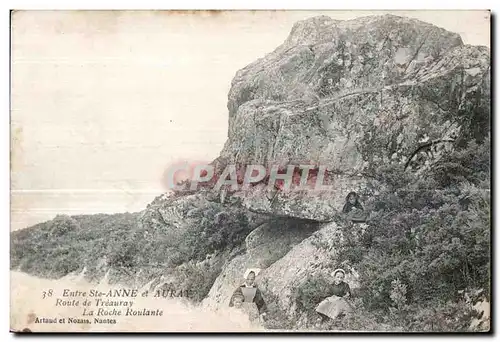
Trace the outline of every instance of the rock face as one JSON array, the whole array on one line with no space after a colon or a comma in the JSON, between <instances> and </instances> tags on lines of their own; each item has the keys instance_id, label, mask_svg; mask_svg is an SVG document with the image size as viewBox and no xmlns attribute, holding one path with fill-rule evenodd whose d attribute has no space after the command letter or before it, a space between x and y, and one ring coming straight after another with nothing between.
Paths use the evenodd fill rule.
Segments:
<instances>
[{"instance_id":1,"label":"rock face","mask_svg":"<svg viewBox=\"0 0 500 342\"><path fill-rule=\"evenodd\" d=\"M394 163L409 165L415 153L423 143L437 140L455 142L472 138L481 139L480 130L489 123L490 101L489 75L490 53L486 47L464 45L459 35L417 20L389 15L340 21L321 16L296 23L286 41L274 51L237 72L233 80L228 100L229 118L229 130L228 139L219 159L229 163L272 165L306 164L327 166L330 171L326 182L332 182L337 190L320 200L317 195L299 194L279 194L271 207L261 193L245 194L247 207L258 211L287 216L328 221L342 205L347 192L363 187L367 176L379 166Z\"/></svg>"},{"instance_id":2,"label":"rock face","mask_svg":"<svg viewBox=\"0 0 500 342\"><path fill-rule=\"evenodd\" d=\"M363 194L371 191L370 186L365 178L358 176L353 176L349 177L338 175L330 177L327 184L332 187L335 191L325 190L293 191L268 191L267 187L256 187L250 190L235 196L241 196L243 205L253 211L259 213L270 213L285 217L290 217L313 220L320 222L330 222L341 209L349 192L354 191L361 195L363 201Z\"/></svg>"},{"instance_id":3,"label":"rock face","mask_svg":"<svg viewBox=\"0 0 500 342\"><path fill-rule=\"evenodd\" d=\"M262 270L256 279L265 299L276 303L285 314L292 316L298 311L295 294L309 279L331 279L331 272L343 263L338 257L339 247L350 247L334 220L351 190L363 196L371 193L369 180L380 165L397 164L411 170L419 167L429 148L439 145L445 151L465 142L482 139L485 130L489 132L490 108L490 53L488 48L464 45L459 35L414 19L385 15L341 21L318 17L298 22L284 43L274 51L237 72L233 80L228 100L229 118L228 139L220 155L213 163L219 170L229 164L277 166L312 165L315 171L327 166L324 182L333 190L284 191L260 184L245 191L215 192L207 186L203 191L159 196L139 214L138 229L130 230L129 236L142 242L140 256L133 261L142 268L135 276L134 282L148 281L148 264L158 259L164 268L200 266L194 282L184 278L182 285L210 286L214 277L218 275L204 303L213 307L226 307L235 288L242 283L245 269L258 267ZM58 217L48 235L60 236L79 228L79 223L69 217ZM353 289L357 286L357 273L346 267L348 272L346 280ZM101 258L95 267L104 272L107 258ZM166 278L157 278L155 284L172 280L176 274L167 274ZM34 238L46 238L46 232L38 231ZM122 276L108 271L106 278ZM224 253L209 254L213 249ZM132 249L123 259L135 253ZM23 238L24 232L18 232L19 239ZM206 259L197 263L198 256Z\"/></svg>"},{"instance_id":4,"label":"rock face","mask_svg":"<svg viewBox=\"0 0 500 342\"><path fill-rule=\"evenodd\" d=\"M228 305L231 296L233 292L244 280L244 273L247 269L252 268L265 269L284 257L297 245L310 236L319 229L319 225L314 222L308 222L303 220L275 219L259 226L248 235L246 239L246 253L237 256L226 263L221 273L217 278L209 293L207 299L203 302L212 307L224 307ZM261 279L260 274L257 279Z\"/></svg>"},{"instance_id":5,"label":"rock face","mask_svg":"<svg viewBox=\"0 0 500 342\"><path fill-rule=\"evenodd\" d=\"M232 199L232 203L221 204L219 196L213 192L207 191L198 192L198 193L175 196L165 194L158 197L144 210L140 213L139 222L139 227L153 231L163 231L167 230L171 233L183 233L187 227L199 224L201 220L207 220L216 222L227 216L242 212L247 216L253 229L269 219L258 214L246 211L242 206L235 202L238 198Z\"/></svg>"},{"instance_id":6,"label":"rock face","mask_svg":"<svg viewBox=\"0 0 500 342\"><path fill-rule=\"evenodd\" d=\"M266 268L274 263L285 255L293 247L308 237L314 232L319 229L319 225L315 222L308 222L303 220L277 219L263 224L251 232L246 238L246 251L249 259L254 261L254 267L261 268Z\"/></svg>"},{"instance_id":7,"label":"rock face","mask_svg":"<svg viewBox=\"0 0 500 342\"><path fill-rule=\"evenodd\" d=\"M203 301L203 304L211 308L216 308L216 309L228 307L230 299L234 290L243 283L243 279L244 271L248 268L253 268L254 262L245 254L234 257L225 264L222 271L213 284L207 296Z\"/></svg>"},{"instance_id":8,"label":"rock face","mask_svg":"<svg viewBox=\"0 0 500 342\"><path fill-rule=\"evenodd\" d=\"M459 35L417 20L390 15L366 17L347 21L339 21L326 17L317 17L296 23L286 41L274 51L237 72L233 80L228 100L229 120L228 139L217 161L219 167L229 164L279 166L307 164L327 168L324 184L332 185L333 191L277 191L260 185L231 195L252 211L279 217L324 222L319 230L306 236L289 233L279 235L267 226L261 226L246 238L247 252L228 262L212 288L205 302L213 306L227 305L232 291L242 282L242 273L247 267L266 266L258 276L257 281L265 296L277 298L280 307L292 316L297 310L293 292L310 278L321 277L328 279L336 264L336 243L342 243L341 229L332 221L342 207L349 191L356 191L362 195L370 193L368 180L381 165L398 164L409 170L421 169L420 160L429 145L442 144L445 151L465 141L482 139L480 132L489 126L490 104L490 51L485 47L464 45ZM346 280L352 287L356 287L356 272L352 269Z\"/></svg>"},{"instance_id":9,"label":"rock face","mask_svg":"<svg viewBox=\"0 0 500 342\"><path fill-rule=\"evenodd\" d=\"M337 254L336 245L343 243L343 236L335 222L325 225L318 231L292 248L285 256L263 271L260 277L264 293L273 295L279 299L281 307L285 309L289 314L293 314L296 310L293 293L299 287L305 283L308 279L320 276L330 278L333 284L333 278L330 273L338 267L334 260ZM346 274L346 281L352 289L358 287L357 280L357 273L351 271Z\"/></svg>"},{"instance_id":10,"label":"rock face","mask_svg":"<svg viewBox=\"0 0 500 342\"><path fill-rule=\"evenodd\" d=\"M335 263L336 247L343 242L343 236L338 226L334 223L326 224L318 230L311 234L311 230L315 229L314 225L306 226L302 223L300 228L297 223L296 229L290 226L292 233L288 233L284 230L282 235L273 238L269 241L265 240L266 246L256 250L253 240L263 239L268 235L274 235L275 228L269 229L269 225L263 225L250 234L247 241L248 250L246 254L240 255L227 262L222 272L216 280L204 302L205 305L216 308L226 307L234 290L243 282L243 274L245 269L266 266L258 263L263 257L259 254L260 250L265 256L268 251L276 250L275 256L282 255L267 267L264 267L256 278L256 282L268 301L273 297L278 299L280 303L272 303L278 305L288 314L293 315L297 310L294 299L294 291L309 279L316 277L324 277L333 279L330 273L340 265ZM350 284L351 288L357 288L357 272L347 269L346 281ZM300 240L300 235L307 237Z\"/></svg>"}]
</instances>

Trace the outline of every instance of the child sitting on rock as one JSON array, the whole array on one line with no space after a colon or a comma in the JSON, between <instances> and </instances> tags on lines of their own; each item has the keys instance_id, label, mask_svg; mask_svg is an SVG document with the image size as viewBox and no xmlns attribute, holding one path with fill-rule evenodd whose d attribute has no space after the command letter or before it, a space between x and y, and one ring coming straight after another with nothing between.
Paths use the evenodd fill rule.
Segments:
<instances>
[{"instance_id":1,"label":"child sitting on rock","mask_svg":"<svg viewBox=\"0 0 500 342\"><path fill-rule=\"evenodd\" d=\"M346 198L346 202L341 212L346 215L347 219L352 222L355 223L365 222L367 217L363 207L360 202L358 194L355 192L350 192Z\"/></svg>"}]
</instances>

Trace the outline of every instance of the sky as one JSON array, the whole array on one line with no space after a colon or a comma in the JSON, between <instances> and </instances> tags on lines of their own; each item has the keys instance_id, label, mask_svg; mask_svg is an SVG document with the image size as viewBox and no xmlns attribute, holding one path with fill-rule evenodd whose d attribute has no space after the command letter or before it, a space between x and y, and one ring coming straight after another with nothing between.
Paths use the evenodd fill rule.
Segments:
<instances>
[{"instance_id":1,"label":"sky","mask_svg":"<svg viewBox=\"0 0 500 342\"><path fill-rule=\"evenodd\" d=\"M327 15L335 19L350 19L361 16L388 13L388 11L263 11L187 12L141 11L122 12L114 11L89 12L81 11L19 11L12 15L11 87L11 199L18 226L38 219L27 219L25 215L51 215L56 211L87 212L140 210L156 195L162 192L161 177L166 166L178 160L210 161L216 158L226 139L228 125L227 94L236 71L273 50L285 40L296 21L319 15ZM465 44L490 46L489 11L401 11L391 13L416 18L460 34Z\"/></svg>"}]
</instances>

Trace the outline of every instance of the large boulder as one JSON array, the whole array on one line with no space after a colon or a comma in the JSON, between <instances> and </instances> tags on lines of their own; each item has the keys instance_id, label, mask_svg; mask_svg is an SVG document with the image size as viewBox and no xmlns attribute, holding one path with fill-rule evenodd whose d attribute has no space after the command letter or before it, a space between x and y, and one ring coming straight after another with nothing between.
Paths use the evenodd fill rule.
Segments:
<instances>
[{"instance_id":1,"label":"large boulder","mask_svg":"<svg viewBox=\"0 0 500 342\"><path fill-rule=\"evenodd\" d=\"M363 201L364 195L373 192L372 186L364 177L354 175L350 177L338 175L332 175L324 184L329 186L335 191L329 190L317 190L313 189L305 191L299 191L295 190L287 191L279 191L262 184L254 187L249 191L245 191L235 194L235 196L241 196L241 204L253 212L265 214L271 213L281 217L290 217L316 221L321 222L329 222L333 220L342 209L347 194L352 191L357 192Z\"/></svg>"},{"instance_id":2,"label":"large boulder","mask_svg":"<svg viewBox=\"0 0 500 342\"><path fill-rule=\"evenodd\" d=\"M243 276L247 269L259 269L264 270L279 260L286 256L289 251L316 232L320 228L317 222L302 220L276 218L259 226L248 235L245 241L246 248L245 253L236 256L225 264L220 274L215 281L204 303L212 307L223 307L228 305L231 296L233 292L244 280ZM259 273L255 281L260 282L262 278Z\"/></svg>"},{"instance_id":3,"label":"large boulder","mask_svg":"<svg viewBox=\"0 0 500 342\"><path fill-rule=\"evenodd\" d=\"M218 160L228 164L293 165L307 164L329 168L324 184L334 184L335 190L321 197L307 193L279 194L271 206L258 189L245 194L247 207L253 210L274 214L325 221L331 220L342 205L347 192L362 188L378 166L396 163L411 168L414 157L424 144L439 142L454 144L473 139L482 140L481 131L489 125L490 102L490 51L486 47L464 45L459 35L418 20L390 15L382 15L341 21L322 16L297 22L286 41L274 51L238 71L232 82L228 100L229 118L229 130L228 139Z\"/></svg>"}]
</instances>

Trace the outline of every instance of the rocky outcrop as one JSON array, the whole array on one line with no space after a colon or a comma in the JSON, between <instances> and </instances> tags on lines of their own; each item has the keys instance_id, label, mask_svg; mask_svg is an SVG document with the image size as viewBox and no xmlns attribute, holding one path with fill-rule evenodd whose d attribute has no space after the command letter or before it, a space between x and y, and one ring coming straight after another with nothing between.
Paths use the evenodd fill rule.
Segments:
<instances>
[{"instance_id":1,"label":"rocky outcrop","mask_svg":"<svg viewBox=\"0 0 500 342\"><path fill-rule=\"evenodd\" d=\"M410 160L422 144L439 140L456 143L473 138L481 139L480 131L489 123L490 74L490 53L488 48L479 46L465 46L459 35L417 20L390 15L365 17L346 21L333 20L327 17L318 17L298 22L285 42L274 51L237 72L233 80L228 100L229 118L229 135L220 159L228 163L272 165L306 164L327 166L330 171L325 182L335 183L337 190L321 199L317 196L300 193L278 195L272 207L258 190L246 195L245 205L253 210L286 216L328 221L342 205L346 192L364 187L365 182L379 166L394 163L411 166Z\"/></svg>"},{"instance_id":2,"label":"rocky outcrop","mask_svg":"<svg viewBox=\"0 0 500 342\"><path fill-rule=\"evenodd\" d=\"M339 263L336 259L338 251L338 247L343 243L343 235L337 224L331 223L325 225L318 231L292 248L285 256L263 271L260 278L264 292L273 295L280 300L280 305L287 313L292 314L296 312L296 304L294 301L294 296L295 290L301 286L309 279L317 277L322 277L333 280L332 271L339 267ZM358 275L354 270L347 269L346 281L350 284L351 288L356 288L358 285L357 279Z\"/></svg>"},{"instance_id":3,"label":"rocky outcrop","mask_svg":"<svg viewBox=\"0 0 500 342\"><path fill-rule=\"evenodd\" d=\"M421 170L440 145L442 154L467 141L484 139L484 131L489 132L490 108L490 51L485 47L464 45L459 35L414 19L385 15L341 21L322 16L296 23L287 39L274 51L237 72L228 95L229 124L228 139L220 155L213 163L219 173L227 164L276 166L311 165L316 174L310 181L317 181L320 167L327 168L323 182L330 190L316 189L285 191L261 183L243 191L213 191L208 185L202 190L158 196L141 214L126 215L106 228L125 227L114 231L101 229L107 217L94 221L87 227L72 218L60 217L34 230L13 234L15 266L21 268L25 250L36 253L31 241L49 241L75 231L86 231L83 240L94 237L102 256L93 261L97 277L106 272L106 279L122 283L122 277L139 284L152 281L155 285L179 281L176 272L184 276L180 281L181 286L209 287L215 276L219 274L204 301L209 307L226 307L235 288L242 283L245 269L261 268L257 281L267 300L274 299L282 311L290 317L298 312L296 293L309 279L331 279L331 272L339 266L348 269L347 281L353 289L357 286L357 273L337 258L346 237L335 221L349 191L356 191L364 199L373 192L377 168L387 165L399 165L408 170ZM121 269L135 268L136 274L124 274ZM44 245L40 247L55 250L59 247ZM108 267L112 257L116 268ZM93 236L85 230L96 228ZM75 269L83 265L79 262L71 266ZM159 276L167 269L173 272ZM119 247L114 245L122 236Z\"/></svg>"},{"instance_id":4,"label":"rocky outcrop","mask_svg":"<svg viewBox=\"0 0 500 342\"><path fill-rule=\"evenodd\" d=\"M203 305L216 309L228 307L232 294L236 288L242 284L244 280L243 277L245 270L254 266L254 261L244 254L235 257L227 262L224 266L222 271L216 279L207 296L203 301Z\"/></svg>"},{"instance_id":5,"label":"rocky outcrop","mask_svg":"<svg viewBox=\"0 0 500 342\"><path fill-rule=\"evenodd\" d=\"M247 267L266 266L256 279L266 296L277 298L279 306L290 316L298 311L294 297L297 290L309 279L317 277L328 279L333 269L340 266L336 249L344 242L341 230L333 221L342 207L348 192L355 191L364 196L376 190L369 187L376 183L374 175L379 167L394 164L411 171L421 169L429 151L433 154L439 145L444 153L467 141L483 139L480 132L488 127L490 111L490 53L487 47L464 45L459 35L417 20L390 15L383 15L340 21L321 16L296 23L286 41L274 51L237 72L228 95L229 125L228 139L216 163L220 169L226 164L275 166L300 165L327 166L324 183L334 190L282 191L261 185L231 195L252 211L274 216L323 222L321 229L299 241L294 236L289 240L262 225L247 237L247 252L228 262L212 288L205 302L215 306L226 305L233 290L242 280L242 273ZM347 280L353 288L357 286L357 273L350 269ZM252 241L257 237L265 242L257 244Z\"/></svg>"},{"instance_id":6,"label":"rocky outcrop","mask_svg":"<svg viewBox=\"0 0 500 342\"><path fill-rule=\"evenodd\" d=\"M248 269L265 269L279 260L286 256L289 251L306 239L319 229L318 223L304 220L275 219L259 226L248 235L245 242L246 248L245 253L241 254L226 262L221 273L217 278L208 295L205 304L214 307L223 307L228 305L231 296L233 292L244 280L244 272Z\"/></svg>"},{"instance_id":7,"label":"rocky outcrop","mask_svg":"<svg viewBox=\"0 0 500 342\"><path fill-rule=\"evenodd\" d=\"M140 227L155 229L181 230L190 220L199 216L202 211L222 211L222 205L218 202L216 197L209 194L210 193L200 193L177 196L173 194L164 194L158 197L151 203L147 207L141 214L139 221Z\"/></svg>"},{"instance_id":8,"label":"rocky outcrop","mask_svg":"<svg viewBox=\"0 0 500 342\"><path fill-rule=\"evenodd\" d=\"M297 236L298 230L284 238L282 243L277 237L267 243L267 247L262 249L264 254L270 250L283 251L287 249L286 253L267 268L263 268L255 280L267 298L277 298L280 303L275 303L288 314L292 315L298 311L294 299L295 291L309 279L319 277L334 280L330 273L340 266L336 259L338 246L342 244L344 238L338 226L334 222L325 225L299 242L291 236ZM209 294L204 303L211 307L217 308L227 306L234 289L243 282L243 274L246 269L253 268L258 268L259 253L253 253L251 248L247 253L236 257L227 263L211 289ZM358 284L357 278L358 274L353 270L347 268L348 273L346 279L352 288L356 288ZM251 241L255 235L266 236L259 231L260 227L248 236ZM286 247L286 241L292 241L293 246Z\"/></svg>"},{"instance_id":9,"label":"rocky outcrop","mask_svg":"<svg viewBox=\"0 0 500 342\"><path fill-rule=\"evenodd\" d=\"M309 222L304 220L282 219L275 219L261 225L250 233L246 238L246 252L250 260L253 260L253 267L260 268L266 268L274 263L284 256L294 246L311 235L314 232L319 229L319 224L313 221Z\"/></svg>"},{"instance_id":10,"label":"rocky outcrop","mask_svg":"<svg viewBox=\"0 0 500 342\"><path fill-rule=\"evenodd\" d=\"M258 226L269 219L269 217L250 212L240 205L240 199L235 197L230 199L224 203L221 202L220 197L217 193L210 191L200 191L195 193L165 194L159 196L140 213L139 222L139 228L147 234L155 232L164 232L168 231L171 234L177 233L182 234L188 227L199 224L203 220L213 221L214 224L220 224L220 221L227 217L242 213L247 217L252 229Z\"/></svg>"},{"instance_id":11,"label":"rocky outcrop","mask_svg":"<svg viewBox=\"0 0 500 342\"><path fill-rule=\"evenodd\" d=\"M306 191L277 191L273 189L271 191L265 186L256 186L250 191L241 192L234 195L240 197L242 205L257 213L267 214L271 213L281 217L291 217L303 219L314 220L320 222L328 222L332 221L342 208L348 193L354 191L362 196L372 191L371 186L367 179L360 176L355 176L349 177L338 175L330 177L328 181L324 183L336 191L326 190L317 190L313 189Z\"/></svg>"}]
</instances>

